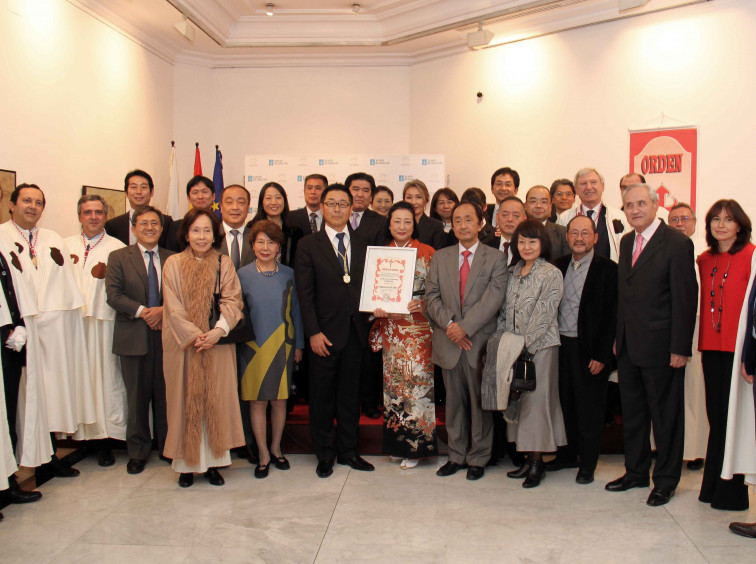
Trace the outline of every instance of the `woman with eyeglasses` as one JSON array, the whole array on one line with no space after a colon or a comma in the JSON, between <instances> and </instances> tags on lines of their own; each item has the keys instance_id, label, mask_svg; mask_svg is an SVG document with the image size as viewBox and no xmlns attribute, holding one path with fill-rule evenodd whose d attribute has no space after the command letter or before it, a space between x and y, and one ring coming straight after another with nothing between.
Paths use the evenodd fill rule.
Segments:
<instances>
[{"instance_id":1,"label":"woman with eyeglasses","mask_svg":"<svg viewBox=\"0 0 756 564\"><path fill-rule=\"evenodd\" d=\"M721 479L726 435L730 390L736 340L740 316L751 272L752 256L756 248L751 242L752 223L749 217L735 200L722 199L716 202L706 214L706 239L709 249L700 255L697 260L700 276L700 320L698 348L701 352L706 398L706 408L710 429L703 477L699 498L701 502L710 503L713 508L734 511L749 508L748 490L742 474L727 480Z\"/></svg>"}]
</instances>

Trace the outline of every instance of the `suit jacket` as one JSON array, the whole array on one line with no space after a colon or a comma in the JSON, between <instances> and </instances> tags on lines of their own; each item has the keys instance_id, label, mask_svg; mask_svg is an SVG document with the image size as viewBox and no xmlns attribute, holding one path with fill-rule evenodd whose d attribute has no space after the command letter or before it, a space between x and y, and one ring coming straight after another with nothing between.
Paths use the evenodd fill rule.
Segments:
<instances>
[{"instance_id":1,"label":"suit jacket","mask_svg":"<svg viewBox=\"0 0 756 564\"><path fill-rule=\"evenodd\" d=\"M245 226L241 234L242 241L240 263L239 268L245 266L255 260L255 255L249 241L249 235L250 227ZM224 237L223 241L219 250L223 255L230 256L226 238Z\"/></svg>"},{"instance_id":2,"label":"suit jacket","mask_svg":"<svg viewBox=\"0 0 756 564\"><path fill-rule=\"evenodd\" d=\"M312 233L310 222L308 209L305 207L296 210L290 211L286 218L286 222L290 227L298 229L302 233L302 237ZM324 223L321 218L321 230L323 227Z\"/></svg>"},{"instance_id":3,"label":"suit jacket","mask_svg":"<svg viewBox=\"0 0 756 564\"><path fill-rule=\"evenodd\" d=\"M566 235L567 229L563 226L555 224L547 220L544 226L549 237L550 243L550 254L551 258L548 262L555 264L556 259L563 256L572 253L566 241Z\"/></svg>"},{"instance_id":4,"label":"suit jacket","mask_svg":"<svg viewBox=\"0 0 756 564\"><path fill-rule=\"evenodd\" d=\"M366 243L372 246L388 244L389 240L386 235L387 223L387 219L383 216L367 208L363 213L358 228L354 231L368 242Z\"/></svg>"},{"instance_id":5,"label":"suit jacket","mask_svg":"<svg viewBox=\"0 0 756 564\"><path fill-rule=\"evenodd\" d=\"M443 228L443 222L423 214L417 224L418 235L417 239L419 242L431 246L436 250L446 247L447 235Z\"/></svg>"},{"instance_id":6,"label":"suit jacket","mask_svg":"<svg viewBox=\"0 0 756 564\"><path fill-rule=\"evenodd\" d=\"M578 313L578 345L584 358L588 360L595 360L607 365L612 365L614 361L612 349L616 333L617 316L618 268L617 264L610 260L594 253L582 291ZM557 258L555 265L565 276L570 265L572 254Z\"/></svg>"},{"instance_id":7,"label":"suit jacket","mask_svg":"<svg viewBox=\"0 0 756 564\"><path fill-rule=\"evenodd\" d=\"M488 338L496 330L497 314L505 298L508 273L504 253L479 243L473 259L465 288L464 309L460 308L459 259L459 246L443 248L434 254L426 284L425 300L429 319L434 327L432 338L432 362L448 370L456 366L463 351L446 336L446 329L450 321L457 322L473 342L471 351L465 351L466 358L472 367L477 369Z\"/></svg>"},{"instance_id":8,"label":"suit jacket","mask_svg":"<svg viewBox=\"0 0 756 564\"><path fill-rule=\"evenodd\" d=\"M140 356L148 353L148 337L150 329L144 320L135 317L137 310L148 302L148 280L147 269L137 244L110 252L106 274L106 288L107 302L116 312L113 337L113 354L125 356ZM167 258L174 253L166 249L158 247L161 271ZM162 283L160 293L162 304Z\"/></svg>"},{"instance_id":9,"label":"suit jacket","mask_svg":"<svg viewBox=\"0 0 756 564\"><path fill-rule=\"evenodd\" d=\"M501 252L501 236L495 236L495 230L493 237L486 238L485 244L492 248L499 250ZM512 266L510 265L514 264L509 262L510 257L506 255L507 266ZM510 253L514 252L510 245Z\"/></svg>"},{"instance_id":10,"label":"suit jacket","mask_svg":"<svg viewBox=\"0 0 756 564\"><path fill-rule=\"evenodd\" d=\"M104 228L107 234L123 242L126 246L130 246L129 234L130 236L131 226L129 218L129 211L109 220L105 223ZM166 242L168 239L170 229L173 223L172 217L164 213L164 226L158 243L159 247L166 247Z\"/></svg>"},{"instance_id":11,"label":"suit jacket","mask_svg":"<svg viewBox=\"0 0 756 564\"><path fill-rule=\"evenodd\" d=\"M493 218L494 214L495 204L488 204L485 209L484 211L484 215L487 222L490 226L493 222Z\"/></svg>"},{"instance_id":12,"label":"suit jacket","mask_svg":"<svg viewBox=\"0 0 756 564\"><path fill-rule=\"evenodd\" d=\"M164 229L163 237L162 235L160 240L164 240L165 248L173 252L179 252L182 250L179 245L178 240L178 233L184 219L174 220L168 227Z\"/></svg>"},{"instance_id":13,"label":"suit jacket","mask_svg":"<svg viewBox=\"0 0 756 564\"><path fill-rule=\"evenodd\" d=\"M346 346L353 321L357 332L357 336L363 346L367 346L368 328L365 316L359 310L359 305L366 251L368 244L365 238L350 230L351 263L350 268L351 281L347 284L343 280L344 272L340 265L332 244L325 230L316 233L302 238L297 251L295 269L295 280L305 334L308 338L322 331L331 342L333 350L339 351Z\"/></svg>"},{"instance_id":14,"label":"suit jacket","mask_svg":"<svg viewBox=\"0 0 756 564\"><path fill-rule=\"evenodd\" d=\"M631 363L641 367L668 366L672 353L689 357L692 353L692 343L697 307L698 287L694 264L694 244L687 236L661 222L653 236L647 242L635 265L631 267L631 262L635 231L628 233L621 240L618 274L617 356L626 345Z\"/></svg>"}]
</instances>

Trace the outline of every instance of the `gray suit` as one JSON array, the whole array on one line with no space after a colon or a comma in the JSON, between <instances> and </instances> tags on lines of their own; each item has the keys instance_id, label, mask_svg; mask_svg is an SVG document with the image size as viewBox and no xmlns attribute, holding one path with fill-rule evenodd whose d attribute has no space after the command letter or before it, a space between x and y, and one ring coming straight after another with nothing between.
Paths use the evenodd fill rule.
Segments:
<instances>
[{"instance_id":1,"label":"gray suit","mask_svg":"<svg viewBox=\"0 0 756 564\"><path fill-rule=\"evenodd\" d=\"M464 309L460 307L459 245L441 249L434 254L426 284L426 300L428 316L434 327L432 342L432 361L441 367L447 392L447 429L449 437L449 461L474 466L485 466L491 455L492 435L491 413L482 411L480 393L481 360L488 338L496 330L496 315L505 298L507 278L506 258L503 253L479 242L473 258L465 288ZM451 321L456 321L472 341L471 351L464 351L447 337L445 329ZM468 445L468 433L473 440Z\"/></svg>"},{"instance_id":2,"label":"gray suit","mask_svg":"<svg viewBox=\"0 0 756 564\"><path fill-rule=\"evenodd\" d=\"M241 238L240 245L241 243L241 256L239 269L243 267L255 260L254 252L250 244L249 239L250 226L244 226L241 230L240 236ZM230 256L226 238L224 237L219 251L226 256Z\"/></svg>"},{"instance_id":3,"label":"gray suit","mask_svg":"<svg viewBox=\"0 0 756 564\"><path fill-rule=\"evenodd\" d=\"M550 263L554 264L559 257L572 253L566 240L566 236L567 228L561 225L558 225L547 220L544 226L549 237L550 245Z\"/></svg>"},{"instance_id":4,"label":"gray suit","mask_svg":"<svg viewBox=\"0 0 756 564\"><path fill-rule=\"evenodd\" d=\"M126 436L129 459L147 460L152 444L149 424L149 407L152 402L154 427L160 451L163 447L167 430L165 387L162 368L162 350L161 331L152 331L144 320L135 317L139 307L148 304L148 280L146 267L138 245L134 245L111 252L109 256L106 277L107 303L117 312L114 328L112 353L119 355L127 394L128 411ZM164 265L167 258L174 253L166 249L159 248L160 265ZM162 303L162 284L160 295Z\"/></svg>"}]
</instances>

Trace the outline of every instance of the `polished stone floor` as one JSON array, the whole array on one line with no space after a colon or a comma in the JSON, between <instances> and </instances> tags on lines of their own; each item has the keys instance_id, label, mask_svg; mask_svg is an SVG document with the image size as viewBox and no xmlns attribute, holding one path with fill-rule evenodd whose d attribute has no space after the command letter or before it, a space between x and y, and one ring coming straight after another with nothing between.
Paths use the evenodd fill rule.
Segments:
<instances>
[{"instance_id":1,"label":"polished stone floor","mask_svg":"<svg viewBox=\"0 0 756 564\"><path fill-rule=\"evenodd\" d=\"M102 469L92 457L77 464L82 476L72 479L55 479L39 487L45 497L38 503L5 507L0 530L0 562L40 563L45 562L127 563L222 562L320 563L333 562L504 562L648 563L755 562L756 540L739 537L727 531L729 521L756 521L756 496L751 495L751 511L734 513L716 511L696 500L702 473L685 470L676 497L664 508L646 507L647 489L612 494L603 490L604 483L622 474L622 456L602 457L595 482L587 487L575 484L572 469L550 474L538 489L526 490L505 475L508 465L487 469L484 479L468 483L463 472L448 478L435 477L434 471L444 460L423 462L415 469L405 470L383 457L369 457L377 471L364 474L339 465L329 479L316 478L314 456L290 455L291 471L271 471L268 479L254 479L249 463L235 459L232 467L222 471L227 485L214 488L198 475L192 488L181 490L170 467L153 456L143 474L132 476L125 473L125 455L121 453L114 467Z\"/></svg>"}]
</instances>

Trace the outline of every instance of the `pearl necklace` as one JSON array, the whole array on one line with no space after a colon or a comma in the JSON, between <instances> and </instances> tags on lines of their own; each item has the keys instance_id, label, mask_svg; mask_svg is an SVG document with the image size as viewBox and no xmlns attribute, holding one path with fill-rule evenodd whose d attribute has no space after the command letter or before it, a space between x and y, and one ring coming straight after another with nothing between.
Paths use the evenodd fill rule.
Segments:
<instances>
[{"instance_id":1,"label":"pearl necklace","mask_svg":"<svg viewBox=\"0 0 756 564\"><path fill-rule=\"evenodd\" d=\"M263 271L260 266L259 261L256 259L255 261L256 267L259 273L266 277L272 277L279 270L277 261L274 261L274 270L270 271Z\"/></svg>"}]
</instances>

